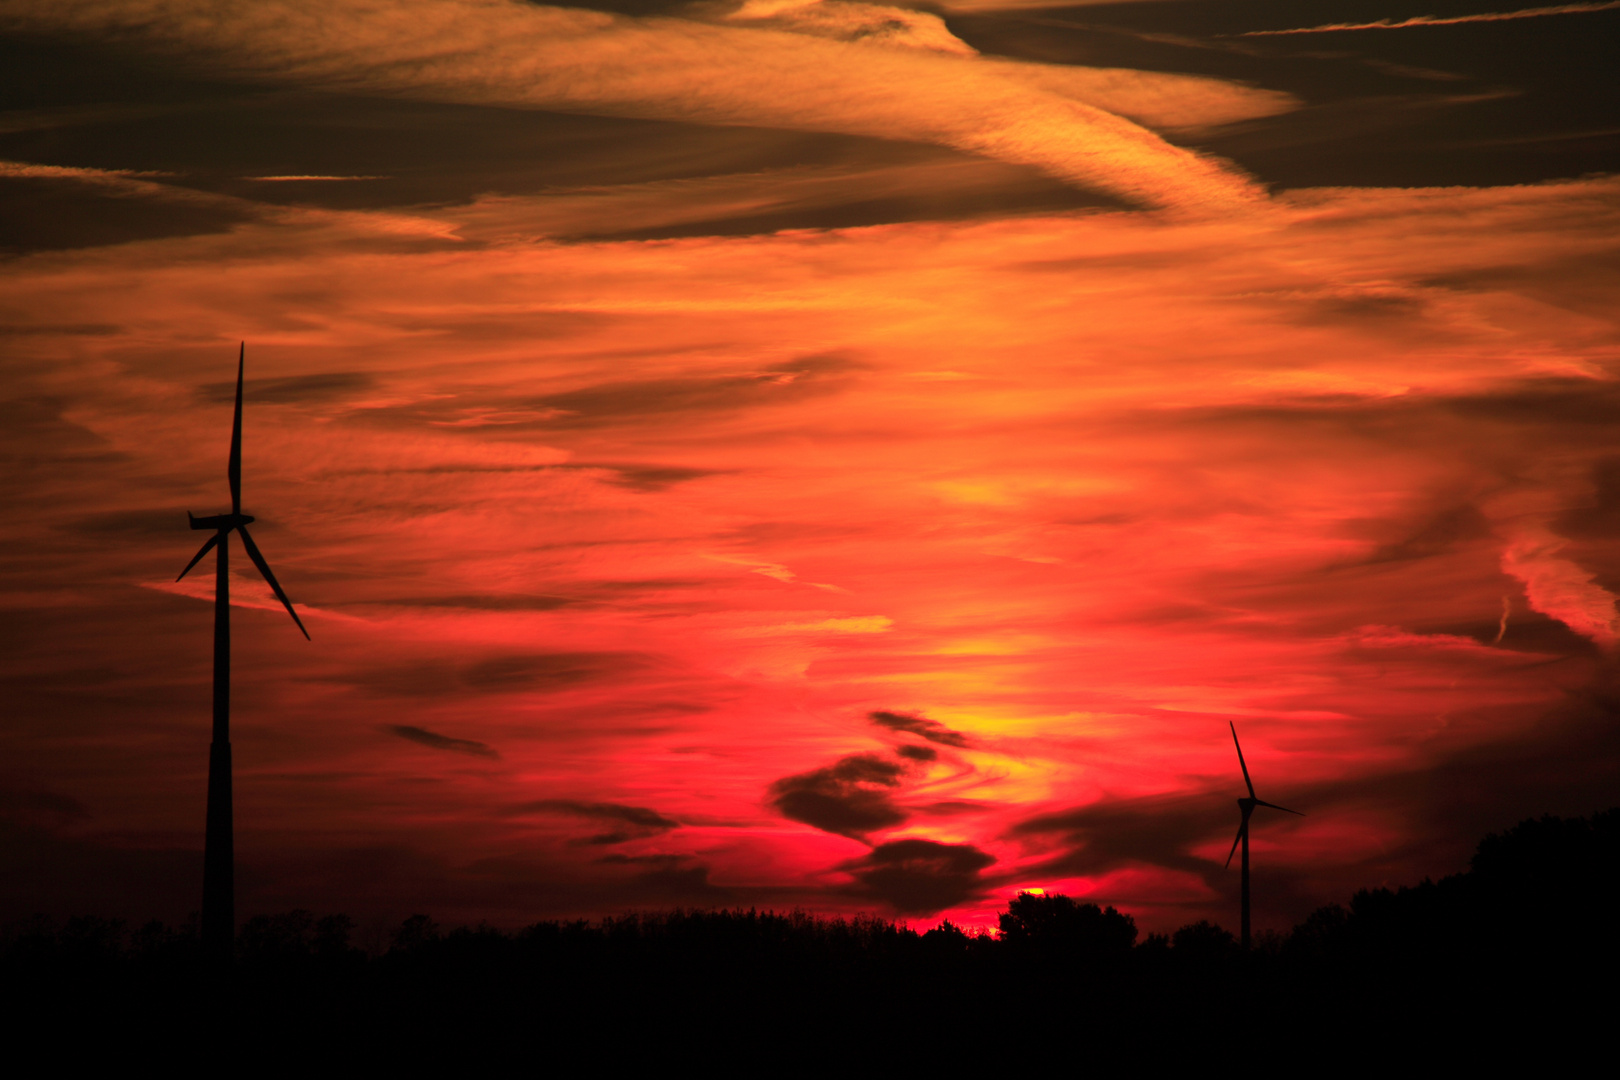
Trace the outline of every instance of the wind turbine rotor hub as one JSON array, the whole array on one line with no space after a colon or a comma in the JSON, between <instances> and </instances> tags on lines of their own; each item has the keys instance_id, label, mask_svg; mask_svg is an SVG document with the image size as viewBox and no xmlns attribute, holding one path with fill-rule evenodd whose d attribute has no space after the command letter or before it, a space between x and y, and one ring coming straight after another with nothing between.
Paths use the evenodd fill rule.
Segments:
<instances>
[{"instance_id":1,"label":"wind turbine rotor hub","mask_svg":"<svg viewBox=\"0 0 1620 1080\"><path fill-rule=\"evenodd\" d=\"M255 521L254 517L238 513L226 514L204 517L196 517L188 514L191 529L196 530L210 529L227 531L235 529Z\"/></svg>"}]
</instances>

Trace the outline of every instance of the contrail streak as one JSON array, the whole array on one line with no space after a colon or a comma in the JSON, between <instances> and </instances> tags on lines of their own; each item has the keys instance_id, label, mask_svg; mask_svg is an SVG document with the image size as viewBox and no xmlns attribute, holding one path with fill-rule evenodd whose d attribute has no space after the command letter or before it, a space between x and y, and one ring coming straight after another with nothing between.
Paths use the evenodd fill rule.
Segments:
<instances>
[{"instance_id":1,"label":"contrail streak","mask_svg":"<svg viewBox=\"0 0 1620 1080\"><path fill-rule=\"evenodd\" d=\"M1382 29L1396 29L1423 26L1437 26L1513 20L1565 14L1588 13L1620 8L1620 0L1607 0L1607 2L1566 4L1513 11L1449 17L1417 16L1399 22L1389 19L1357 24L1346 23L1321 25L1305 28L1248 31L1235 36L1272 36Z\"/></svg>"}]
</instances>

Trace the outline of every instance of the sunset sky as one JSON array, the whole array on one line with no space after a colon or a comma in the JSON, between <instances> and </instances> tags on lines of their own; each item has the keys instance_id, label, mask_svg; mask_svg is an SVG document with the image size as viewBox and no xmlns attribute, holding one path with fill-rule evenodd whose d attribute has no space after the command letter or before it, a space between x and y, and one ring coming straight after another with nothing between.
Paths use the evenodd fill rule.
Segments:
<instances>
[{"instance_id":1,"label":"sunset sky","mask_svg":"<svg viewBox=\"0 0 1620 1080\"><path fill-rule=\"evenodd\" d=\"M1479 836L1532 815L1589 813L1620 802L1620 86L1611 73L1620 3L1515 8L1482 0L1192 0L1078 5L985 0L900 7L840 0L610 0L587 8L482 0L0 0L0 592L6 608L0 670L0 913L181 918L198 907L209 716L212 575L173 580L199 542L184 516L222 511L237 343L247 342L243 511L313 637L307 643L241 558L233 587L238 914L294 908L502 924L675 906L794 908L986 927L1020 889L1059 891L1131 912L1145 931L1237 918L1235 722L1260 796L1306 813L1255 817L1255 924L1278 930L1356 889L1460 871Z\"/></svg>"}]
</instances>

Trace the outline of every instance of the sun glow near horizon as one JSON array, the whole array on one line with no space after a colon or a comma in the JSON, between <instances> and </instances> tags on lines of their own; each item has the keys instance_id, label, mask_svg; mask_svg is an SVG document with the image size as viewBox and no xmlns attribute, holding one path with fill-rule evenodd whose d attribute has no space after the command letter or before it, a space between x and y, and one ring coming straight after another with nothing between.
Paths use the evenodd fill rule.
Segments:
<instances>
[{"instance_id":1,"label":"sun glow near horizon","mask_svg":"<svg viewBox=\"0 0 1620 1080\"><path fill-rule=\"evenodd\" d=\"M1222 870L1242 793L1228 723L1266 794L1311 816L1255 827L1258 916L1271 925L1370 881L1414 879L1455 865L1482 830L1478 823L1568 788L1573 800L1606 790L1608 758L1589 750L1620 638L1613 545L1618 358L1611 280L1620 185L1611 175L1539 184L1296 186L1215 215L1187 207L1210 176L1253 194L1251 181L1211 157L1085 112L1086 122L1147 150L1096 205L1049 205L1051 176L1082 185L1106 160L1028 162L1034 151L970 124L961 93L888 102L932 118L921 148L867 142L794 142L768 170L737 148L777 136L863 139L876 121L851 98L792 100L744 79L723 103L698 79L657 107L632 86L600 128L564 127L589 182L518 185L495 152L454 195L386 184L426 183L428 167L348 158L324 144L181 179L135 161L17 171L15 183L80 185L132 213L199 215L204 225L44 248L1 262L13 425L12 605L29 609L23 717L11 748L29 772L91 809L49 822L63 844L182 848L198 824L193 713L205 699L208 580L166 583L185 543L183 508L219 498L234 342L247 340L246 513L263 501L256 535L315 638L313 648L271 626L279 605L254 585L237 590L240 846L245 904L393 908L508 923L660 905L879 912L989 929L1019 891L1117 906L1146 930L1231 918L1236 875ZM775 11L689 31L713 71L736 72L738 40L778 49L800 87L823 87L814 57L879 83L885 71L965 71L1045 123L1085 95L1269 121L1297 107L1273 92L837 38L855 31ZM490 19L577 22L592 48L672 32L674 18L641 20L487 1L468 31L485 51L416 71L416 36L344 84L343 50L289 54L254 75L304 92L401 97L464 140L478 124L526 124L563 82L521 81L514 53L473 33ZM603 148L635 132L657 161L709 162L712 175L620 178ZM223 22L201 41L143 38L237 71L242 45L271 30ZM877 224L782 224L771 216L841 195ZM892 210L893 193L955 192L973 212Z\"/></svg>"}]
</instances>

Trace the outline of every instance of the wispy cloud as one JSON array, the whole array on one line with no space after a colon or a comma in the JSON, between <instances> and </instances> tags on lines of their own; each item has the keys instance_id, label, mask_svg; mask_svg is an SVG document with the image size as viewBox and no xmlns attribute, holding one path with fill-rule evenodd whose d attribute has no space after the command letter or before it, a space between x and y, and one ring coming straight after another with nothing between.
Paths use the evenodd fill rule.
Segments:
<instances>
[{"instance_id":1,"label":"wispy cloud","mask_svg":"<svg viewBox=\"0 0 1620 1080\"><path fill-rule=\"evenodd\" d=\"M95 168L46 165L14 161L0 161L0 177L38 179L63 179L120 185L133 178L162 177L173 175L164 171L107 170Z\"/></svg>"},{"instance_id":2,"label":"wispy cloud","mask_svg":"<svg viewBox=\"0 0 1620 1080\"><path fill-rule=\"evenodd\" d=\"M969 844L946 844L920 839L905 839L876 845L868 854L841 867L859 883L861 893L882 901L895 911L905 914L930 915L983 895L987 884L981 877L982 872L997 861L995 857Z\"/></svg>"},{"instance_id":3,"label":"wispy cloud","mask_svg":"<svg viewBox=\"0 0 1620 1080\"><path fill-rule=\"evenodd\" d=\"M770 785L770 800L773 806L786 817L828 832L864 841L868 833L901 825L909 815L894 802L894 794L906 772L905 766L871 754L858 754L845 757L833 765L777 780Z\"/></svg>"},{"instance_id":4,"label":"wispy cloud","mask_svg":"<svg viewBox=\"0 0 1620 1080\"><path fill-rule=\"evenodd\" d=\"M1560 553L1569 542L1538 525L1516 523L1501 556L1503 570L1523 584L1526 598L1533 609L1558 620L1576 632L1603 646L1612 646L1620 636L1620 618L1616 609L1616 596L1596 582L1592 573ZM1508 609L1505 605L1496 641L1504 637L1507 629Z\"/></svg>"},{"instance_id":5,"label":"wispy cloud","mask_svg":"<svg viewBox=\"0 0 1620 1080\"><path fill-rule=\"evenodd\" d=\"M390 177L378 175L328 175L306 174L291 174L289 175L274 175L252 176L242 177L246 180L261 182L298 182L357 181L386 179Z\"/></svg>"},{"instance_id":6,"label":"wispy cloud","mask_svg":"<svg viewBox=\"0 0 1620 1080\"><path fill-rule=\"evenodd\" d=\"M1581 3L1539 7L1512 11L1441 17L1422 15L1399 20L1387 19L1363 23L1339 23L1289 29L1248 31L1238 36L1274 36L1369 30L1397 29L1505 21L1561 15L1590 13L1620 8L1620 0L1607 0L1599 3Z\"/></svg>"},{"instance_id":7,"label":"wispy cloud","mask_svg":"<svg viewBox=\"0 0 1620 1080\"><path fill-rule=\"evenodd\" d=\"M931 13L877 4L852 2L848 0L746 0L742 5L721 18L729 22L758 25L839 40L904 47L967 56L977 55L977 51L950 32L943 19Z\"/></svg>"},{"instance_id":8,"label":"wispy cloud","mask_svg":"<svg viewBox=\"0 0 1620 1080\"><path fill-rule=\"evenodd\" d=\"M878 709L869 713L868 718L873 724L893 730L917 735L926 740L940 744L960 748L970 746L969 741L960 733L952 730L937 722L919 715Z\"/></svg>"},{"instance_id":9,"label":"wispy cloud","mask_svg":"<svg viewBox=\"0 0 1620 1080\"><path fill-rule=\"evenodd\" d=\"M1147 205L1197 210L1253 206L1263 199L1259 188L1230 166L1171 144L1126 117L1134 100L1159 121L1172 127L1181 101L1191 123L1205 123L1211 112L1276 112L1282 97L1207 79L1057 68L803 33L806 7L793 8L793 29L775 29L664 18L637 19L502 0L426 0L403 7L366 0L334 0L317 8L284 0L246 6L207 0L100 0L67 6L40 0L15 0L0 11L0 24L26 30L120 34L218 71L329 90L392 94L430 100L843 133L930 142L1042 170L1067 182ZM831 7L837 22L865 5Z\"/></svg>"},{"instance_id":10,"label":"wispy cloud","mask_svg":"<svg viewBox=\"0 0 1620 1080\"><path fill-rule=\"evenodd\" d=\"M518 804L502 810L506 816L541 815L561 815L608 823L610 831L586 837L577 842L593 846L612 845L659 835L680 827L681 823L651 809L624 804L557 799L545 799Z\"/></svg>"},{"instance_id":11,"label":"wispy cloud","mask_svg":"<svg viewBox=\"0 0 1620 1080\"><path fill-rule=\"evenodd\" d=\"M404 739L434 749L489 758L500 758L499 753L492 747L480 741L452 737L411 725L388 725L384 730Z\"/></svg>"},{"instance_id":12,"label":"wispy cloud","mask_svg":"<svg viewBox=\"0 0 1620 1080\"><path fill-rule=\"evenodd\" d=\"M22 360L0 412L12 513L0 517L0 581L27 639L4 657L9 724L21 767L154 835L186 817L203 784L154 783L207 721L208 609L196 601L130 585L176 572L195 547L178 508L218 501L230 408L214 392L247 336L249 509L265 513L267 553L294 597L367 619L325 619L312 648L273 609L241 618L236 672L258 831L363 896L441 898L445 880L524 894L519 919L731 894L845 910L949 904L952 920L987 926L1008 889L1032 884L1131 904L1149 927L1231 912L1219 864L1232 837L1231 716L1278 798L1458 762L1443 785L1480 803L1444 826L1471 837L1518 812L1558 811L1566 772L1600 780L1620 757L1590 743L1539 751L1533 806L1476 783L1475 747L1503 762L1537 741L1548 711L1574 703L1605 734L1602 636L1620 573L1620 400L1612 259L1620 183L1596 180L1483 190L1319 190L1279 196L1276 214L1175 228L1149 215L1105 212L657 242L447 241L426 230L403 238L366 213L294 213L256 219L231 232L0 261L0 324ZM1299 872L1267 926L1371 880L1409 881L1451 869L1413 839L1434 834L1417 798L1376 814L1323 813L1267 834ZM835 393L794 393L805 354L859 360ZM597 419L444 427L432 422L558 404ZM637 875L655 863L601 862L618 837L656 850L665 893ZM384 851L360 883L339 831Z\"/></svg>"}]
</instances>

